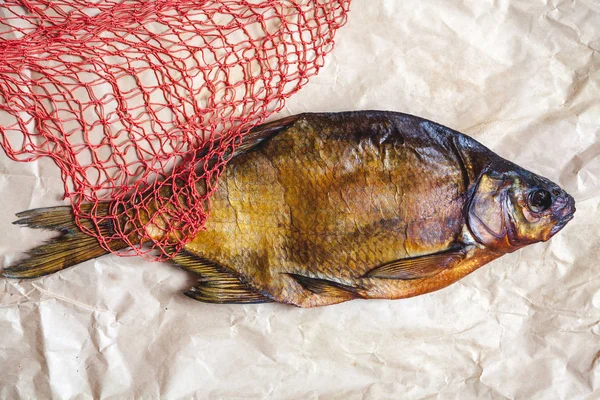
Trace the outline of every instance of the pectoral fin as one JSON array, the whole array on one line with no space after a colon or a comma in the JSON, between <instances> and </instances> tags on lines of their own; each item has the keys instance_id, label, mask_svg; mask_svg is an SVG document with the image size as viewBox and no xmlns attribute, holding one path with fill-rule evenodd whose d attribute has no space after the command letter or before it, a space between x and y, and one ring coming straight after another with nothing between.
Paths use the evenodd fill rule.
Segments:
<instances>
[{"instance_id":1,"label":"pectoral fin","mask_svg":"<svg viewBox=\"0 0 600 400\"><path fill-rule=\"evenodd\" d=\"M185 292L185 295L196 300L209 303L230 304L268 303L273 301L247 285L231 273L226 271L224 268L202 257L183 250L173 257L173 261L182 268L200 275L200 279L198 285Z\"/></svg>"},{"instance_id":2,"label":"pectoral fin","mask_svg":"<svg viewBox=\"0 0 600 400\"><path fill-rule=\"evenodd\" d=\"M398 260L379 266L367 273L364 277L369 278L397 279L402 280L411 280L434 276L445 270L453 267L462 261L465 257L465 252L462 250L455 250L418 257Z\"/></svg>"}]
</instances>

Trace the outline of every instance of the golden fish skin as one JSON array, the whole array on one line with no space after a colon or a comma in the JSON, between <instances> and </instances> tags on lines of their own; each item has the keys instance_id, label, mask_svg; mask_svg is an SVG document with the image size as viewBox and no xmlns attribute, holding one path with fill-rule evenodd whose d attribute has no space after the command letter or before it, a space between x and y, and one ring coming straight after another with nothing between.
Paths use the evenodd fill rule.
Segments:
<instances>
[{"instance_id":1,"label":"golden fish skin","mask_svg":"<svg viewBox=\"0 0 600 400\"><path fill-rule=\"evenodd\" d=\"M200 275L199 285L185 294L198 300L217 303L255 303L273 301L304 307L322 306L359 298L398 299L438 290L455 282L488 262L528 244L547 240L565 226L575 212L574 199L556 185L503 159L469 137L435 123L405 114L375 111L330 114L304 114L273 122L254 129L245 138L219 180L218 189L211 199L211 213L204 229L173 258L177 264ZM19 276L18 268L4 270L7 277L32 277L30 262ZM160 224L169 222L158 219L156 225L146 228L156 239L160 237ZM21 223L37 226L43 225L27 213ZM59 269L73 264L65 261Z\"/></svg>"},{"instance_id":2,"label":"golden fish skin","mask_svg":"<svg viewBox=\"0 0 600 400\"><path fill-rule=\"evenodd\" d=\"M491 162L504 161L472 139L428 121L406 115L382 112L358 112L337 114L310 114L297 117L293 123L272 137L231 161L219 183L219 189L212 199L212 212L205 229L183 248L190 253L200 255L231 271L254 290L273 300L305 307L327 305L355 298L380 298L393 299L413 296L443 288L504 253L503 249L491 250L475 239L468 226L466 210L482 170ZM422 269L404 279L373 277L369 272L385 264L429 255L435 265L423 264ZM509 162L498 167L514 168ZM317 289L310 282L321 284Z\"/></svg>"}]
</instances>

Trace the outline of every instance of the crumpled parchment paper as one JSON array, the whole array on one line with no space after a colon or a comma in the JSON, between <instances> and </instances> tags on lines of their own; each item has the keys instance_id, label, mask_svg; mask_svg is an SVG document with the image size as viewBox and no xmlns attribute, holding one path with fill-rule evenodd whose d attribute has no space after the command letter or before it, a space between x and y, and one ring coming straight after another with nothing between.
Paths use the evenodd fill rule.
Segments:
<instances>
[{"instance_id":1,"label":"crumpled parchment paper","mask_svg":"<svg viewBox=\"0 0 600 400\"><path fill-rule=\"evenodd\" d=\"M307 111L384 109L416 114L469 134L506 158L552 179L572 193L578 202L576 219L548 243L534 245L491 263L454 285L439 292L401 301L354 301L331 307L304 310L282 305L209 305L190 300L180 292L194 284L193 276L166 263L149 263L138 259L107 256L31 282L0 279L0 398L59 398L63 399L158 398L414 399L429 398L591 399L600 398L600 5L596 0L515 0L493 1L354 0L348 23L337 35L337 46L320 75L289 101L281 116ZM10 162L3 154L0 158L0 266L7 266L52 233L11 226L16 211L61 204L62 184L56 167L46 159L29 164Z\"/></svg>"}]
</instances>

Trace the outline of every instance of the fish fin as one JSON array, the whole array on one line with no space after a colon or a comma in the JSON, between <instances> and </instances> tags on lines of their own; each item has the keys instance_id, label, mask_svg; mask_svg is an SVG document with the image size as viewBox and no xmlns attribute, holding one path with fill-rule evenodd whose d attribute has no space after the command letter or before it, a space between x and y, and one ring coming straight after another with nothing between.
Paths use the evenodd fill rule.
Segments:
<instances>
[{"instance_id":1,"label":"fish fin","mask_svg":"<svg viewBox=\"0 0 600 400\"><path fill-rule=\"evenodd\" d=\"M193 287L189 290L184 292L185 295L195 300L207 303L224 304L253 304L274 302L273 300L255 291L249 289L236 278L230 279L223 279L216 281L210 281L202 282L197 286Z\"/></svg>"},{"instance_id":2,"label":"fish fin","mask_svg":"<svg viewBox=\"0 0 600 400\"><path fill-rule=\"evenodd\" d=\"M364 277L369 278L395 279L404 280L411 280L434 276L441 272L454 266L465 258L465 252L462 250L451 250L445 252L405 259L397 260L391 262L375 268L367 273Z\"/></svg>"},{"instance_id":3,"label":"fish fin","mask_svg":"<svg viewBox=\"0 0 600 400\"><path fill-rule=\"evenodd\" d=\"M73 215L71 206L60 206L56 207L41 208L24 211L16 214L19 219L12 223L16 225L24 225L31 228L38 229L45 229L66 232L78 231Z\"/></svg>"},{"instance_id":4,"label":"fish fin","mask_svg":"<svg viewBox=\"0 0 600 400\"><path fill-rule=\"evenodd\" d=\"M348 299L361 297L358 292L359 288L324 279L307 277L303 275L288 273L287 275L291 277L305 289L315 294L324 295L332 297L337 297L348 298Z\"/></svg>"},{"instance_id":5,"label":"fish fin","mask_svg":"<svg viewBox=\"0 0 600 400\"><path fill-rule=\"evenodd\" d=\"M280 133L295 123L300 118L305 114L294 115L257 126L251 129L242 135L237 137L233 143L229 143L230 145L234 144L233 151L231 155L230 150L226 151L224 155L211 157L209 163L215 163L223 159L232 159L251 150L265 140L270 138ZM206 157L206 155L218 148L224 145L222 141L215 141L201 150L197 156L199 158Z\"/></svg>"},{"instance_id":6,"label":"fish fin","mask_svg":"<svg viewBox=\"0 0 600 400\"><path fill-rule=\"evenodd\" d=\"M185 295L196 300L209 303L228 304L243 304L266 303L274 301L252 289L222 267L209 260L182 249L172 258L175 264L186 270L200 274L200 279L198 285L184 292Z\"/></svg>"},{"instance_id":7,"label":"fish fin","mask_svg":"<svg viewBox=\"0 0 600 400\"><path fill-rule=\"evenodd\" d=\"M66 206L29 210L16 215L21 218L13 223L39 229L46 229L60 231L61 235L52 239L28 252L29 258L19 261L14 265L3 270L2 275L7 278L27 279L43 276L100 256L109 253L101 247L96 238L84 233L78 228L71 207ZM98 215L107 215L109 207L108 203L99 203ZM113 242L110 246L114 251L128 247L124 242ZM107 235L111 234L112 226L101 226L101 232ZM91 222L83 221L84 225L91 227Z\"/></svg>"},{"instance_id":8,"label":"fish fin","mask_svg":"<svg viewBox=\"0 0 600 400\"><path fill-rule=\"evenodd\" d=\"M303 117L303 114L298 114L263 124L252 129L245 134L244 135L240 144L234 149L233 158L250 150L265 140L278 134L292 125L299 119Z\"/></svg>"},{"instance_id":9,"label":"fish fin","mask_svg":"<svg viewBox=\"0 0 600 400\"><path fill-rule=\"evenodd\" d=\"M176 254L172 255L172 259L175 264L183 269L199 274L204 280L214 279L218 279L224 276L228 276L232 275L224 271L223 268L217 265L213 262L200 256L185 250L181 250Z\"/></svg>"}]
</instances>

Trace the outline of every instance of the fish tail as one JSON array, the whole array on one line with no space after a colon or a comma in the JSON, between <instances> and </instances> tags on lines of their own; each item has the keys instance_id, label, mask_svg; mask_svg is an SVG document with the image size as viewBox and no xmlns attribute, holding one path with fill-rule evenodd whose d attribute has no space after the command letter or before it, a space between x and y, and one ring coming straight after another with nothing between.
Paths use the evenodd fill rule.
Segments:
<instances>
[{"instance_id":1,"label":"fish tail","mask_svg":"<svg viewBox=\"0 0 600 400\"><path fill-rule=\"evenodd\" d=\"M27 226L31 228L55 230L61 232L60 236L53 238L28 252L29 258L19 261L14 265L3 270L2 275L8 278L28 279L47 275L66 268L108 253L99 243L96 238L81 231L75 221L75 216L70 206L55 207L35 209L22 212L16 215L19 219L14 224ZM106 237L113 234L111 219L99 222L100 234ZM96 206L95 215L100 217L109 215L110 203L101 203ZM125 242L110 242L110 250L118 250L128 247ZM82 224L88 228L92 228L92 221L83 219ZM92 210L91 205L84 205L82 211L87 212Z\"/></svg>"}]
</instances>

